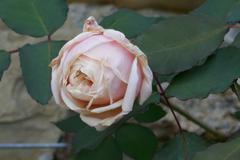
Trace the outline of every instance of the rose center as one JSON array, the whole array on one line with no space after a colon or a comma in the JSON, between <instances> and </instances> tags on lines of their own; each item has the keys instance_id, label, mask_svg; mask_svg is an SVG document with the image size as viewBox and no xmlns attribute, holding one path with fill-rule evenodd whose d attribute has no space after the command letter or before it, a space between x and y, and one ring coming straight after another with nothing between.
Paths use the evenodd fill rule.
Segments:
<instances>
[{"instance_id":1,"label":"rose center","mask_svg":"<svg viewBox=\"0 0 240 160\"><path fill-rule=\"evenodd\" d=\"M90 86L94 85L93 84L93 83L86 74L82 73L79 69L78 71L76 71L74 79L75 79L79 82L80 82L85 85Z\"/></svg>"}]
</instances>

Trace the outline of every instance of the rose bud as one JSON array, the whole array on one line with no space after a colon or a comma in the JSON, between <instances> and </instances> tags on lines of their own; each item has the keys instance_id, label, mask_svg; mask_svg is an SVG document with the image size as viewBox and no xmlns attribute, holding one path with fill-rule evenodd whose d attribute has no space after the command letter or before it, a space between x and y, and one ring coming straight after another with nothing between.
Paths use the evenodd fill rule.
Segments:
<instances>
[{"instance_id":1,"label":"rose bud","mask_svg":"<svg viewBox=\"0 0 240 160\"><path fill-rule=\"evenodd\" d=\"M64 106L76 112L80 113L80 117L84 122L98 130L102 130L109 126L120 119L125 115L132 111L135 99L138 97L140 105L151 95L152 89L152 81L153 77L145 55L138 47L134 45L127 39L123 33L112 29L105 29L99 25L93 17L89 17L85 22L82 33L81 33L73 39L66 43L60 51L58 56L51 61L52 73L51 87L53 95L57 104Z\"/></svg>"}]
</instances>

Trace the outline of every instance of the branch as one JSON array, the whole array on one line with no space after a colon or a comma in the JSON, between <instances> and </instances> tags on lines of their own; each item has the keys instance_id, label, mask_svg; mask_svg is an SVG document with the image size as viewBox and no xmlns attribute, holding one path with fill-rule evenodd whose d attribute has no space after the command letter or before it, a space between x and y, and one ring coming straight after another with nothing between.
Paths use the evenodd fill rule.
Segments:
<instances>
[{"instance_id":1,"label":"branch","mask_svg":"<svg viewBox=\"0 0 240 160\"><path fill-rule=\"evenodd\" d=\"M15 50L8 51L8 53L12 54L15 53L19 52L19 49L15 49Z\"/></svg>"},{"instance_id":2,"label":"branch","mask_svg":"<svg viewBox=\"0 0 240 160\"><path fill-rule=\"evenodd\" d=\"M46 42L51 42L52 41L51 36L51 34L47 36L47 39L40 42L37 43ZM16 49L8 51L8 53L13 54L14 53L18 53L19 52L19 48L17 49Z\"/></svg>"}]
</instances>

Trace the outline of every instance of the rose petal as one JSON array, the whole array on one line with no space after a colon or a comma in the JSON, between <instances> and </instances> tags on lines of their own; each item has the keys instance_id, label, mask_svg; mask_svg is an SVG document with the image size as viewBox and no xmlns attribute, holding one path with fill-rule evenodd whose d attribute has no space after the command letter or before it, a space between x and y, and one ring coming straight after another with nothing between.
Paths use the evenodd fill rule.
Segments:
<instances>
[{"instance_id":1,"label":"rose petal","mask_svg":"<svg viewBox=\"0 0 240 160\"><path fill-rule=\"evenodd\" d=\"M85 52L86 52L91 49L99 45L101 45L105 43L111 42L113 40L104 37L101 35L95 35L83 41L71 49L67 55L66 58L63 59L63 74L66 75L69 71L69 66L71 66L71 63L78 57Z\"/></svg>"},{"instance_id":2,"label":"rose petal","mask_svg":"<svg viewBox=\"0 0 240 160\"><path fill-rule=\"evenodd\" d=\"M100 33L104 31L103 27L99 25L98 24L94 17L92 16L90 16L85 22L83 28L83 32L95 32Z\"/></svg>"},{"instance_id":3,"label":"rose petal","mask_svg":"<svg viewBox=\"0 0 240 160\"><path fill-rule=\"evenodd\" d=\"M57 104L62 105L63 107L62 101L60 95L60 91L62 78L62 61L66 55L65 55L69 49L78 43L79 43L95 34L90 32L84 32L86 33L82 33L77 36L76 37L65 44L60 51L58 56L52 60L51 64L50 64L52 67L52 77L51 82L52 92Z\"/></svg>"},{"instance_id":4,"label":"rose petal","mask_svg":"<svg viewBox=\"0 0 240 160\"><path fill-rule=\"evenodd\" d=\"M106 66L112 69L112 70L116 76L124 82L127 83L127 81L129 77L129 70L131 69L131 65L134 59L134 56L127 50L120 45L115 42L110 42L112 43L106 43L95 47L84 53L83 54L93 59L100 61Z\"/></svg>"},{"instance_id":5,"label":"rose petal","mask_svg":"<svg viewBox=\"0 0 240 160\"><path fill-rule=\"evenodd\" d=\"M67 95L66 91L63 90L65 89L61 89L61 94L63 101L66 105L67 106L72 110L77 111L75 112L81 113L81 111L85 109L81 108L82 107L84 106L81 106L81 107L74 103L74 100Z\"/></svg>"},{"instance_id":6,"label":"rose petal","mask_svg":"<svg viewBox=\"0 0 240 160\"><path fill-rule=\"evenodd\" d=\"M152 85L153 75L151 70L147 63L147 60L143 58L145 58L146 57L141 57L139 61L142 67L143 75L144 75L142 85L140 92L139 100L139 104L142 105L147 99L151 94L152 92Z\"/></svg>"},{"instance_id":7,"label":"rose petal","mask_svg":"<svg viewBox=\"0 0 240 160\"><path fill-rule=\"evenodd\" d=\"M138 61L136 57L134 61L133 60L132 68L130 73L130 77L129 77L127 89L124 97L122 106L123 112L128 112L132 111L133 104L136 98L138 93L137 92L141 81L141 77L140 70L138 66Z\"/></svg>"},{"instance_id":8,"label":"rose petal","mask_svg":"<svg viewBox=\"0 0 240 160\"><path fill-rule=\"evenodd\" d=\"M122 104L123 99L122 101L122 99L118 101L113 103L113 104L108 105L103 107L96 108L91 110L92 113L100 113L115 109L121 106Z\"/></svg>"},{"instance_id":9,"label":"rose petal","mask_svg":"<svg viewBox=\"0 0 240 160\"><path fill-rule=\"evenodd\" d=\"M139 102L141 104L151 95L152 91L152 83L153 77L152 72L148 64L147 59L147 58L143 52L136 46L130 43L128 39L126 38L125 38L124 34L118 31L111 29L107 29L103 32L105 36L114 40L118 42L122 47L126 48L129 52L138 57L139 63L140 61L142 71L144 76L143 77L142 88L141 86Z\"/></svg>"},{"instance_id":10,"label":"rose petal","mask_svg":"<svg viewBox=\"0 0 240 160\"><path fill-rule=\"evenodd\" d=\"M101 119L103 120L97 118L86 116L82 114L80 116L81 120L89 125L89 126L94 127L99 131L101 131L108 127L114 123L116 122L123 117L126 113L121 113L117 115L116 116L104 119Z\"/></svg>"},{"instance_id":11,"label":"rose petal","mask_svg":"<svg viewBox=\"0 0 240 160\"><path fill-rule=\"evenodd\" d=\"M59 54L56 58L53 59L50 65L54 68L55 67L59 67L60 62L62 62L64 58L70 49L74 47L77 44L92 36L96 34L97 33L87 32L83 32L85 33L81 33L71 40L69 41L60 49Z\"/></svg>"}]
</instances>

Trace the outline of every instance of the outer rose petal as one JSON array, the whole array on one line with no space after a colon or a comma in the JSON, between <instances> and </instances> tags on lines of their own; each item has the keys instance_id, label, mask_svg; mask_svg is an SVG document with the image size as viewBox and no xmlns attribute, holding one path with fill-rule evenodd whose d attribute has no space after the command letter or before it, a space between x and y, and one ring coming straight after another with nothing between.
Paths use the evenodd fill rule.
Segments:
<instances>
[{"instance_id":1,"label":"outer rose petal","mask_svg":"<svg viewBox=\"0 0 240 160\"><path fill-rule=\"evenodd\" d=\"M129 50L129 52L133 54L138 57L141 67L144 76L140 93L139 102L141 104L151 95L152 91L152 83L153 77L152 72L148 64L147 59L147 58L143 52L136 46L130 43L128 39L126 39L125 35L122 33L118 31L111 29L106 29L103 34L107 37L113 39L123 46L125 48Z\"/></svg>"},{"instance_id":2,"label":"outer rose petal","mask_svg":"<svg viewBox=\"0 0 240 160\"><path fill-rule=\"evenodd\" d=\"M100 113L115 109L121 106L122 105L122 101L124 100L118 100L120 101L114 102L114 103L103 107L97 108L91 110L92 113Z\"/></svg>"},{"instance_id":3,"label":"outer rose petal","mask_svg":"<svg viewBox=\"0 0 240 160\"><path fill-rule=\"evenodd\" d=\"M114 123L123 117L126 113L123 113L123 112L115 116L109 118L103 119L102 120L97 118L86 116L82 114L80 114L80 116L81 120L89 125L89 126L94 127L99 131L101 131L108 127L112 124Z\"/></svg>"},{"instance_id":4,"label":"outer rose petal","mask_svg":"<svg viewBox=\"0 0 240 160\"><path fill-rule=\"evenodd\" d=\"M63 106L63 104L62 99L60 95L60 91L59 78L60 76L56 70L57 69L53 69L52 73L51 86L52 93L56 103L62 106Z\"/></svg>"},{"instance_id":5,"label":"outer rose petal","mask_svg":"<svg viewBox=\"0 0 240 160\"><path fill-rule=\"evenodd\" d=\"M122 108L123 112L128 113L131 111L132 111L133 105L134 102L136 98L138 93L138 89L140 85L141 79L141 72L138 66L138 61L136 57L135 60L133 62L131 70L127 88L123 101Z\"/></svg>"},{"instance_id":6,"label":"outer rose petal","mask_svg":"<svg viewBox=\"0 0 240 160\"><path fill-rule=\"evenodd\" d=\"M53 96L56 101L56 103L62 106L64 106L63 102L62 104L62 99L60 93L60 89L62 86L61 82L62 78L62 63L61 63L68 52L72 47L79 43L95 34L96 33L87 32L85 32L80 34L73 39L66 43L59 52L59 55L55 58L52 61L50 65L52 68L52 74L51 85Z\"/></svg>"}]
</instances>

